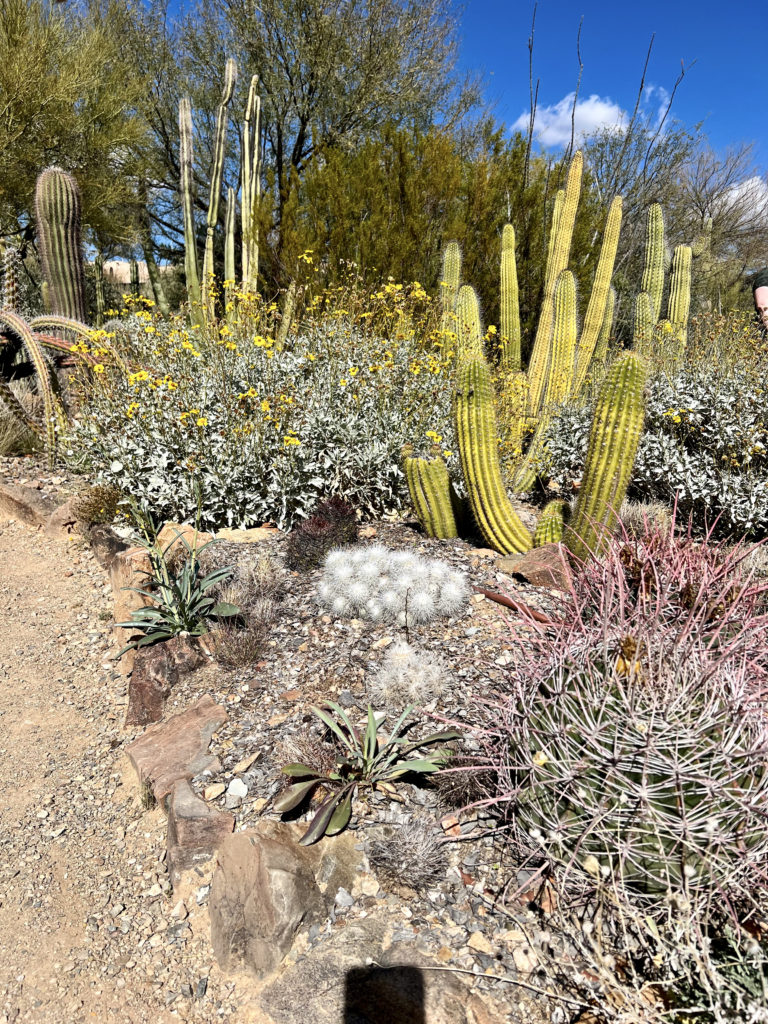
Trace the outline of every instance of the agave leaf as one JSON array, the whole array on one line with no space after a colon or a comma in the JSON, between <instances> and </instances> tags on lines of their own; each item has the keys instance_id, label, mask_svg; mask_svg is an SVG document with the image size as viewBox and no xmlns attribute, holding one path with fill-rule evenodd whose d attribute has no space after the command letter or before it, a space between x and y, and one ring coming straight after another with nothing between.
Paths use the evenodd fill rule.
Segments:
<instances>
[{"instance_id":1,"label":"agave leaf","mask_svg":"<svg viewBox=\"0 0 768 1024\"><path fill-rule=\"evenodd\" d=\"M347 790L343 789L329 795L322 803L309 828L299 841L299 845L310 845L318 841L324 835L338 805L346 795Z\"/></svg>"},{"instance_id":2,"label":"agave leaf","mask_svg":"<svg viewBox=\"0 0 768 1024\"><path fill-rule=\"evenodd\" d=\"M397 741L397 738L401 730L403 724L408 715L412 712L415 706L413 705L407 705L395 724L391 732L384 749L386 749L392 744Z\"/></svg>"},{"instance_id":3,"label":"agave leaf","mask_svg":"<svg viewBox=\"0 0 768 1024\"><path fill-rule=\"evenodd\" d=\"M350 789L346 796L336 808L326 828L326 835L332 836L342 832L348 825L351 818L352 800L354 790Z\"/></svg>"},{"instance_id":4,"label":"agave leaf","mask_svg":"<svg viewBox=\"0 0 768 1024\"><path fill-rule=\"evenodd\" d=\"M342 707L336 703L331 701L327 701L327 705L332 708L341 719L348 730L351 741L353 745L352 749L358 756L362 754L359 731L355 727Z\"/></svg>"},{"instance_id":5,"label":"agave leaf","mask_svg":"<svg viewBox=\"0 0 768 1024\"><path fill-rule=\"evenodd\" d=\"M283 774L294 777L310 776L319 777L320 773L315 769L301 763L291 763L284 766L281 770Z\"/></svg>"},{"instance_id":6,"label":"agave leaf","mask_svg":"<svg viewBox=\"0 0 768 1024\"><path fill-rule=\"evenodd\" d=\"M399 763L393 767L384 774L384 778L389 779L394 779L410 772L421 773L432 773L440 770L441 766L433 761L424 759L413 759Z\"/></svg>"},{"instance_id":7,"label":"agave leaf","mask_svg":"<svg viewBox=\"0 0 768 1024\"><path fill-rule=\"evenodd\" d=\"M366 761L371 761L375 757L377 745L377 738L378 728L371 705L368 705L368 714L367 725L364 738L363 749L364 757Z\"/></svg>"},{"instance_id":8,"label":"agave leaf","mask_svg":"<svg viewBox=\"0 0 768 1024\"><path fill-rule=\"evenodd\" d=\"M331 716L316 706L312 706L311 709L326 726L333 731L350 751L354 753L355 749L353 743L349 738L332 718Z\"/></svg>"},{"instance_id":9,"label":"agave leaf","mask_svg":"<svg viewBox=\"0 0 768 1024\"><path fill-rule=\"evenodd\" d=\"M316 778L307 780L291 785L286 792L276 799L273 804L273 809L278 813L282 814L294 809L318 786L321 780Z\"/></svg>"}]
</instances>

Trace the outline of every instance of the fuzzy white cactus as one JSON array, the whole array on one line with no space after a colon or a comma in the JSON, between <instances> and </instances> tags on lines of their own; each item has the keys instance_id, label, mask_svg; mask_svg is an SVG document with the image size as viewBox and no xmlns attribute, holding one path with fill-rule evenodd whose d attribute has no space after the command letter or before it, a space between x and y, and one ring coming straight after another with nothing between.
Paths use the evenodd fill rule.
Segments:
<instances>
[{"instance_id":1,"label":"fuzzy white cactus","mask_svg":"<svg viewBox=\"0 0 768 1024\"><path fill-rule=\"evenodd\" d=\"M373 621L392 621L409 626L460 613L467 603L469 588L465 577L442 562L403 551L392 551L381 545L336 548L326 556L323 579L318 589L318 602L335 616L352 616Z\"/></svg>"},{"instance_id":2,"label":"fuzzy white cactus","mask_svg":"<svg viewBox=\"0 0 768 1024\"><path fill-rule=\"evenodd\" d=\"M388 649L383 661L367 682L368 696L376 707L390 707L411 704L422 706L445 692L450 682L450 671L447 663L433 652L425 653L419 651L406 642L397 642Z\"/></svg>"}]
</instances>

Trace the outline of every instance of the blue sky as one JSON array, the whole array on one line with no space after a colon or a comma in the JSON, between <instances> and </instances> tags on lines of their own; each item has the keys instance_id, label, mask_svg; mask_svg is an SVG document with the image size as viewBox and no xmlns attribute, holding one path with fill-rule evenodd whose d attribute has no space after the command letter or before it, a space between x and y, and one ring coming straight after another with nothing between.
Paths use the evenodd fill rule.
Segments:
<instances>
[{"instance_id":1,"label":"blue sky","mask_svg":"<svg viewBox=\"0 0 768 1024\"><path fill-rule=\"evenodd\" d=\"M580 48L584 67L579 95L578 122L586 127L600 121L613 120L633 108L651 34L656 34L646 79L648 109L655 112L675 84L683 60L688 70L675 98L671 114L690 126L703 121L703 130L717 151L744 142L754 142L755 162L764 174L768 166L768 64L764 46L768 33L768 5L765 0L730 3L710 0L643 0L639 3L599 0L540 0L536 15L533 61L534 79L539 78L539 127L545 142L555 145L566 128L570 136L570 100L578 78L576 43L579 21L583 17ZM510 126L529 111L528 41L534 0L466 0L461 22L461 65L479 72L498 120Z\"/></svg>"}]
</instances>

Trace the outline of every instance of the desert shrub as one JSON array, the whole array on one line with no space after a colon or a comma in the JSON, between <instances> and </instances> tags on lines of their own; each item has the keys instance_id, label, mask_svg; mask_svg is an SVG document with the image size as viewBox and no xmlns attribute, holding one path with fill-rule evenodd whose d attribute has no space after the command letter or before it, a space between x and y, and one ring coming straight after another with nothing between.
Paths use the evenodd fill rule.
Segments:
<instances>
[{"instance_id":1,"label":"desert shrub","mask_svg":"<svg viewBox=\"0 0 768 1024\"><path fill-rule=\"evenodd\" d=\"M274 558L267 554L260 554L253 560L246 551L238 561L236 552L232 552L233 545L218 543L205 549L204 565L208 568L223 565L228 558L234 561L232 576L215 592L218 600L237 607L240 613L238 617L220 625L214 635L215 656L220 663L233 668L245 667L256 661L262 654L273 624L278 617L284 589L284 572Z\"/></svg>"},{"instance_id":2,"label":"desert shrub","mask_svg":"<svg viewBox=\"0 0 768 1024\"><path fill-rule=\"evenodd\" d=\"M112 523L116 517L122 493L115 487L108 485L95 485L82 492L78 497L74 509L78 519L85 523L92 524L105 524Z\"/></svg>"},{"instance_id":3,"label":"desert shrub","mask_svg":"<svg viewBox=\"0 0 768 1024\"><path fill-rule=\"evenodd\" d=\"M676 503L681 514L693 516L699 527L716 522L720 534L764 536L768 533L768 369L765 365L724 367L715 363L679 368L669 376L657 375L649 387L646 421L635 464L629 492L632 498ZM591 415L589 407L570 406L559 411L546 435L552 480L565 488L582 475Z\"/></svg>"},{"instance_id":4,"label":"desert shrub","mask_svg":"<svg viewBox=\"0 0 768 1024\"><path fill-rule=\"evenodd\" d=\"M549 903L548 924L562 930L578 955L567 978L586 1002L617 1020L630 1011L641 1021L692 1020L674 1007L699 1005L696 1020L754 1020L768 955L749 935L749 922L764 919L768 873L768 727L763 710L768 681L765 600L766 585L750 577L744 547L730 548L656 527L636 539L615 538L603 562L591 562L577 579L556 624L513 645L507 690L487 710L486 764L498 773L497 803L507 812L515 850L550 878L558 897Z\"/></svg>"},{"instance_id":5,"label":"desert shrub","mask_svg":"<svg viewBox=\"0 0 768 1024\"><path fill-rule=\"evenodd\" d=\"M289 349L277 349L269 316L245 317L214 329L190 328L180 319L163 320L140 308L105 332L94 332L91 347L102 359L96 372L82 371L77 397L79 411L64 447L71 464L148 502L158 517L188 522L198 511L201 527L248 526L270 520L284 528L309 515L321 496L341 496L363 512L374 514L398 508L408 499L400 464L400 448L405 441L427 442L427 430L451 438L450 390L445 381L451 358L422 337L399 306L354 321L343 309L303 322ZM123 364L103 354L105 341L115 346Z\"/></svg>"},{"instance_id":6,"label":"desert shrub","mask_svg":"<svg viewBox=\"0 0 768 1024\"><path fill-rule=\"evenodd\" d=\"M406 551L392 551L379 544L332 550L326 558L323 578L318 589L318 601L335 616L350 616L378 621L394 621L405 626L428 622L439 617L456 615L465 608L469 595L466 578L441 561L421 557Z\"/></svg>"}]
</instances>

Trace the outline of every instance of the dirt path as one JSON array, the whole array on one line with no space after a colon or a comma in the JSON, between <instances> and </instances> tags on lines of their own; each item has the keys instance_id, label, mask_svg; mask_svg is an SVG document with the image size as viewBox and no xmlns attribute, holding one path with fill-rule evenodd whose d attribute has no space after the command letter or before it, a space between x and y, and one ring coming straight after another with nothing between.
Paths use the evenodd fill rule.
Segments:
<instances>
[{"instance_id":1,"label":"dirt path","mask_svg":"<svg viewBox=\"0 0 768 1024\"><path fill-rule=\"evenodd\" d=\"M218 975L209 950L204 888L181 904L173 898L164 867L165 825L162 812L142 809L133 777L122 755L125 685L110 662L111 593L105 572L79 540L55 541L27 526L0 517L0 896L0 1024L29 1021L39 1024L79 1024L86 1021L162 1024L172 1021L238 1021L234 987Z\"/></svg>"}]
</instances>

